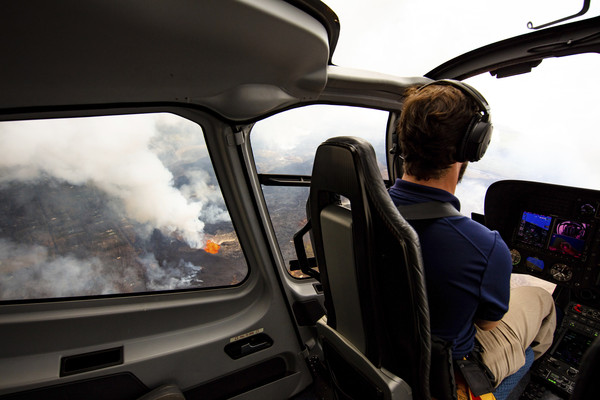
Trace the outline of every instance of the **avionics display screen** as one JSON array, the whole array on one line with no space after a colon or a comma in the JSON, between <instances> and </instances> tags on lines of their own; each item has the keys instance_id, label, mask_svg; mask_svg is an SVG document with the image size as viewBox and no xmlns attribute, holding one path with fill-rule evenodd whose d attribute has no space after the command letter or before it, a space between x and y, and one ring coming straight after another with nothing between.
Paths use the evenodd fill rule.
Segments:
<instances>
[{"instance_id":1,"label":"avionics display screen","mask_svg":"<svg viewBox=\"0 0 600 400\"><path fill-rule=\"evenodd\" d=\"M554 351L552 355L556 358L561 360L576 368L578 367L585 352L591 344L593 339L571 330L568 330L563 337Z\"/></svg>"},{"instance_id":2,"label":"avionics display screen","mask_svg":"<svg viewBox=\"0 0 600 400\"><path fill-rule=\"evenodd\" d=\"M516 235L516 239L521 242L539 248L544 248L548 237L552 220L552 217L524 211Z\"/></svg>"},{"instance_id":3,"label":"avionics display screen","mask_svg":"<svg viewBox=\"0 0 600 400\"><path fill-rule=\"evenodd\" d=\"M582 223L570 220L557 219L553 230L548 248L551 251L571 256L577 258L581 258L585 245L585 241L589 235L591 228L589 224Z\"/></svg>"}]
</instances>

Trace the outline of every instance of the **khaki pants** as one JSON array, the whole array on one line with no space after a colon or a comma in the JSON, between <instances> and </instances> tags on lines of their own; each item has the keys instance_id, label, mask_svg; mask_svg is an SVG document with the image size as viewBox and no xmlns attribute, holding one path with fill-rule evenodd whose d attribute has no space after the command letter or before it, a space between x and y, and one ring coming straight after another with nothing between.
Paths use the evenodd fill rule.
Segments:
<instances>
[{"instance_id":1,"label":"khaki pants","mask_svg":"<svg viewBox=\"0 0 600 400\"><path fill-rule=\"evenodd\" d=\"M494 386L498 386L503 379L519 370L525 363L525 349L531 345L536 360L551 346L556 325L556 313L553 298L546 290L538 287L522 286L511 290L509 309L498 325L490 331L483 331L476 327L476 338L479 342L483 350L482 355L484 362L495 376Z\"/></svg>"}]
</instances>

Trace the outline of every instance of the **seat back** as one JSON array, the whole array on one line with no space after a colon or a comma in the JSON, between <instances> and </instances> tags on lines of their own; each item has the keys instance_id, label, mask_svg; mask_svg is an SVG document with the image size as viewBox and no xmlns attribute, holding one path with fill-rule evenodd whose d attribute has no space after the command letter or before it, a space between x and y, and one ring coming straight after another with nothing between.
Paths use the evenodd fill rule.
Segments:
<instances>
[{"instance_id":1,"label":"seat back","mask_svg":"<svg viewBox=\"0 0 600 400\"><path fill-rule=\"evenodd\" d=\"M373 147L367 142L359 138L339 137L327 140L317 149L312 174L308 211L312 226L313 244L324 291L328 328L336 332L376 368L393 374L410 385L414 399L430 399L429 380L431 349L429 314L419 242L416 233L400 215L389 196L378 168ZM340 351L340 347L326 341L324 345L326 360L343 397L356 398L360 378L370 374L354 370ZM374 388L373 393L381 393L382 388ZM350 203L343 205L341 199Z\"/></svg>"}]
</instances>

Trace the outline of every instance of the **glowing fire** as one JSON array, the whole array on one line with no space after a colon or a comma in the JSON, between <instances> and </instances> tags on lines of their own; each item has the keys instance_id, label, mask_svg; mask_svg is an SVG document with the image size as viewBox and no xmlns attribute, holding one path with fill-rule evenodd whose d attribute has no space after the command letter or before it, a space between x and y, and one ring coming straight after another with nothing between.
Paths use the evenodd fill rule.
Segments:
<instances>
[{"instance_id":1,"label":"glowing fire","mask_svg":"<svg viewBox=\"0 0 600 400\"><path fill-rule=\"evenodd\" d=\"M204 249L207 252L213 254L217 254L221 246L218 244L210 240L208 240Z\"/></svg>"}]
</instances>

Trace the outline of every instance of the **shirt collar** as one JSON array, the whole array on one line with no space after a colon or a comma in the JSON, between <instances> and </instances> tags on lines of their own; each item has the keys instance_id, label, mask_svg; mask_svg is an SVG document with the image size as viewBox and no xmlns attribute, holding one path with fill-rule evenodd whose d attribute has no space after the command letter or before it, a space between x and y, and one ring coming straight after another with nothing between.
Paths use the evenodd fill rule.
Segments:
<instances>
[{"instance_id":1,"label":"shirt collar","mask_svg":"<svg viewBox=\"0 0 600 400\"><path fill-rule=\"evenodd\" d=\"M415 203L420 203L430 201L438 201L451 203L460 212L460 202L458 198L449 192L441 189L409 182L398 178L395 182L391 189L395 191L397 190L407 195L408 196L401 196Z\"/></svg>"}]
</instances>

